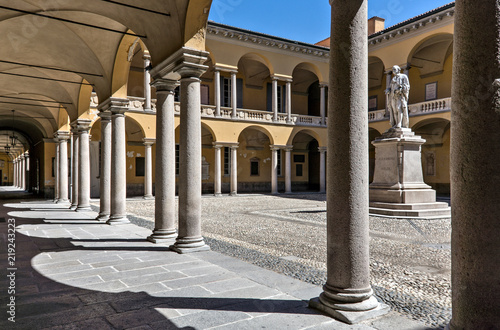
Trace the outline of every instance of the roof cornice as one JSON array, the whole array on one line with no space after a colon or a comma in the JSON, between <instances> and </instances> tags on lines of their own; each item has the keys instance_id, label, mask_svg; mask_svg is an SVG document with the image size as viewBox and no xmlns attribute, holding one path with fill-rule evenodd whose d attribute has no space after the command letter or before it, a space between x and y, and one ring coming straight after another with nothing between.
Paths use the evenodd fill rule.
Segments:
<instances>
[{"instance_id":1,"label":"roof cornice","mask_svg":"<svg viewBox=\"0 0 500 330\"><path fill-rule=\"evenodd\" d=\"M209 21L207 29L208 34L239 41L257 44L261 46L280 49L302 54L324 58L329 58L329 48L291 40L251 31Z\"/></svg>"}]
</instances>

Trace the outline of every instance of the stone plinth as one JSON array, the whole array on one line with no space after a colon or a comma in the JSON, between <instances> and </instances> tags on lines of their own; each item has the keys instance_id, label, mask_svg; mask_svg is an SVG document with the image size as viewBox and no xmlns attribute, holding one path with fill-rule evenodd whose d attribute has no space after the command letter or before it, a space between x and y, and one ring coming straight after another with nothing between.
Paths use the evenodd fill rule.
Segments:
<instances>
[{"instance_id":1,"label":"stone plinth","mask_svg":"<svg viewBox=\"0 0 500 330\"><path fill-rule=\"evenodd\" d=\"M416 135L408 128L391 128L379 138L372 142L375 147L376 153L374 179L370 186L370 213L380 215L399 217L423 217L427 218L438 217L450 217L451 211L447 203L436 202L436 192L428 185L424 183L421 161L421 146L426 140Z\"/></svg>"}]
</instances>

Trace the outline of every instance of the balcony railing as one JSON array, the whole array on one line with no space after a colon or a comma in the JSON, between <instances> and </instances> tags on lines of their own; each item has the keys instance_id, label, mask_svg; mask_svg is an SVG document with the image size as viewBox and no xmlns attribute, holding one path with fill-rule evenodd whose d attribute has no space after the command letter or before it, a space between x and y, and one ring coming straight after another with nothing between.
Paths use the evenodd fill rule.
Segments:
<instances>
[{"instance_id":1,"label":"balcony railing","mask_svg":"<svg viewBox=\"0 0 500 330\"><path fill-rule=\"evenodd\" d=\"M429 114L434 113L451 111L451 98L444 98L435 100L418 103L412 104L409 105L409 116L415 116ZM389 120L389 117L385 116L386 109L381 109L383 110L369 111L368 116L369 122L385 120Z\"/></svg>"}]
</instances>

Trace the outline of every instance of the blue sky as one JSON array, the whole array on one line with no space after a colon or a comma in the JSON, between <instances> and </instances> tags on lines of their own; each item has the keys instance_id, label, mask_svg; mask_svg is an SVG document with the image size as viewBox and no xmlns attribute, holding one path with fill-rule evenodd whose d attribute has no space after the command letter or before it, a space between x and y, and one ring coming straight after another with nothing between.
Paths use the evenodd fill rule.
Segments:
<instances>
[{"instance_id":1,"label":"blue sky","mask_svg":"<svg viewBox=\"0 0 500 330\"><path fill-rule=\"evenodd\" d=\"M328 37L330 29L330 6L328 0L213 0L209 20L237 27L303 42L315 43ZM451 2L451 0L368 0L368 17L378 16L386 19L386 28L405 20Z\"/></svg>"}]
</instances>

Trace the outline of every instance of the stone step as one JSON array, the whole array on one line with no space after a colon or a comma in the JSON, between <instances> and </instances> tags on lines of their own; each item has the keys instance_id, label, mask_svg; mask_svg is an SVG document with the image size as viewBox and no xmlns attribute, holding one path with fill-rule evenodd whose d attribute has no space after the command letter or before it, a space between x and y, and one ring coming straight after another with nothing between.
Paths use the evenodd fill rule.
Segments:
<instances>
[{"instance_id":1,"label":"stone step","mask_svg":"<svg viewBox=\"0 0 500 330\"><path fill-rule=\"evenodd\" d=\"M447 218L451 217L451 209L450 207L435 209L406 210L404 209L396 209L380 208L370 207L369 212L371 215L375 215L391 217L417 218L433 219L434 218Z\"/></svg>"},{"instance_id":2,"label":"stone step","mask_svg":"<svg viewBox=\"0 0 500 330\"><path fill-rule=\"evenodd\" d=\"M406 204L400 203L373 202L369 202L369 206L375 208L389 209L406 210L418 210L441 209L449 207L448 203L444 202L419 203L410 203Z\"/></svg>"}]
</instances>

